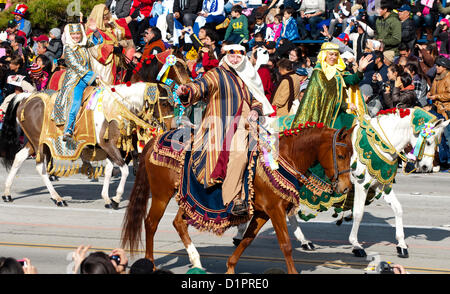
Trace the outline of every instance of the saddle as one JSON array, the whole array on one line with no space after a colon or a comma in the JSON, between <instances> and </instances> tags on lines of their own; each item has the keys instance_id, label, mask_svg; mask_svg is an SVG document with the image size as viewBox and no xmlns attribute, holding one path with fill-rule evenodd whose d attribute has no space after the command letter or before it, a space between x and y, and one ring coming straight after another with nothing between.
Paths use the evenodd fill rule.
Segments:
<instances>
[{"instance_id":1,"label":"saddle","mask_svg":"<svg viewBox=\"0 0 450 294\"><path fill-rule=\"evenodd\" d=\"M209 231L217 235L221 235L230 227L249 221L253 214L253 210L250 201L250 213L246 216L235 216L230 213L234 203L230 203L227 207L223 205L221 183L206 189L203 184L199 183L196 176L193 171L191 157L192 153L190 148L192 141L190 128L183 128L169 131L161 135L154 141L153 150L149 159L152 164L169 168L178 173L178 180L176 184L177 191L175 198L179 205L183 210L188 223L201 231ZM253 151L249 156L249 163L248 167L244 173L244 179L243 183L247 202L253 197L253 181L255 173L257 156L257 151Z\"/></svg>"},{"instance_id":2,"label":"saddle","mask_svg":"<svg viewBox=\"0 0 450 294\"><path fill-rule=\"evenodd\" d=\"M56 92L52 94L42 92L30 97L39 97L45 105L44 110L42 130L39 142L40 147L44 144L48 146L52 156L56 160L66 160L73 161L79 158L83 149L89 145L96 146L96 137L94 124L93 111L85 108L89 97L93 94L95 87L88 87L84 92L81 106L75 122L75 127L73 137L74 139L66 142L62 141L64 133L64 125L57 126L51 117L56 97L58 93Z\"/></svg>"}]
</instances>

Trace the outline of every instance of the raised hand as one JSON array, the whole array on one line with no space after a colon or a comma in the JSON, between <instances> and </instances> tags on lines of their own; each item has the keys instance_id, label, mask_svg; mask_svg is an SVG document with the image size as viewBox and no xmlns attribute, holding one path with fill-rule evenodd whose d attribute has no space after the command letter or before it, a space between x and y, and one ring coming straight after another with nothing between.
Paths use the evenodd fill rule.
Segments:
<instances>
[{"instance_id":1,"label":"raised hand","mask_svg":"<svg viewBox=\"0 0 450 294\"><path fill-rule=\"evenodd\" d=\"M372 57L372 55L367 55L363 57L362 57L359 62L358 70L361 72L365 71L365 70L369 64L373 62Z\"/></svg>"}]
</instances>

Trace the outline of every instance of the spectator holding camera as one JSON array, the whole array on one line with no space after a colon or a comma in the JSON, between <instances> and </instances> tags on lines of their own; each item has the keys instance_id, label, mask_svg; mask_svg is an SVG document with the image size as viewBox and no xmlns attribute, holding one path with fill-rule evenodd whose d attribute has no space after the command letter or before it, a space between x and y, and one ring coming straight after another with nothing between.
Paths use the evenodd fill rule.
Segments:
<instances>
[{"instance_id":1,"label":"spectator holding camera","mask_svg":"<svg viewBox=\"0 0 450 294\"><path fill-rule=\"evenodd\" d=\"M120 248L114 249L109 255L103 252L99 251L92 253L86 257L86 253L92 247L90 246L80 245L74 253L72 258L75 263L73 269L73 273L87 274L125 274L128 263L128 258L124 250Z\"/></svg>"},{"instance_id":2,"label":"spectator holding camera","mask_svg":"<svg viewBox=\"0 0 450 294\"><path fill-rule=\"evenodd\" d=\"M31 263L30 259L26 258L19 260L9 257L0 257L0 274L36 274L38 273L36 267L34 267Z\"/></svg>"}]
</instances>

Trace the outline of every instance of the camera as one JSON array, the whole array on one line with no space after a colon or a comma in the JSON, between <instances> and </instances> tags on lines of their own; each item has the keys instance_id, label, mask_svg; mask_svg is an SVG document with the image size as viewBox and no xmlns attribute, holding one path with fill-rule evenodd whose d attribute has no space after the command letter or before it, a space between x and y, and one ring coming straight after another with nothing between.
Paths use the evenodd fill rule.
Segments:
<instances>
[{"instance_id":1,"label":"camera","mask_svg":"<svg viewBox=\"0 0 450 294\"><path fill-rule=\"evenodd\" d=\"M394 270L393 269L388 262L382 261L381 261L377 267L376 270L379 274L394 274Z\"/></svg>"},{"instance_id":2,"label":"camera","mask_svg":"<svg viewBox=\"0 0 450 294\"><path fill-rule=\"evenodd\" d=\"M120 257L117 255L112 255L110 258L110 259L115 261L118 266L120 263Z\"/></svg>"},{"instance_id":3,"label":"camera","mask_svg":"<svg viewBox=\"0 0 450 294\"><path fill-rule=\"evenodd\" d=\"M17 260L21 265L22 266L27 266L27 263L25 259L20 259L22 260Z\"/></svg>"},{"instance_id":4,"label":"camera","mask_svg":"<svg viewBox=\"0 0 450 294\"><path fill-rule=\"evenodd\" d=\"M372 265L372 267L369 266L365 271L366 274L395 274L395 273L389 262L381 261L376 267Z\"/></svg>"}]
</instances>

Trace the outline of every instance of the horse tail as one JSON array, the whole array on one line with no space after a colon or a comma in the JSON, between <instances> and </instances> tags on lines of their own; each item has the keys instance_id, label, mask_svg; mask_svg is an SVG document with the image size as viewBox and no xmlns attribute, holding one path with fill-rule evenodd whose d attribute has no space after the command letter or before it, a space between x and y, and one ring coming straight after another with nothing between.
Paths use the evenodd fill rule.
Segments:
<instances>
[{"instance_id":1,"label":"horse tail","mask_svg":"<svg viewBox=\"0 0 450 294\"><path fill-rule=\"evenodd\" d=\"M146 154L151 152L153 143L153 139L148 142L148 143L139 157L139 166L136 175L135 181L129 199L129 203L124 218L122 229L122 248L126 248L128 244L132 254L137 251L139 244L141 240L141 236L143 221L146 215L147 207L150 191L150 185L147 178L146 165Z\"/></svg>"},{"instance_id":2,"label":"horse tail","mask_svg":"<svg viewBox=\"0 0 450 294\"><path fill-rule=\"evenodd\" d=\"M20 127L18 126L16 112L17 114L17 109L20 103L16 103L14 98L9 104L6 113L4 117L3 125L0 134L0 153L2 165L8 170L12 167L15 157L16 153L21 149L21 145L19 140L20 132Z\"/></svg>"}]
</instances>

